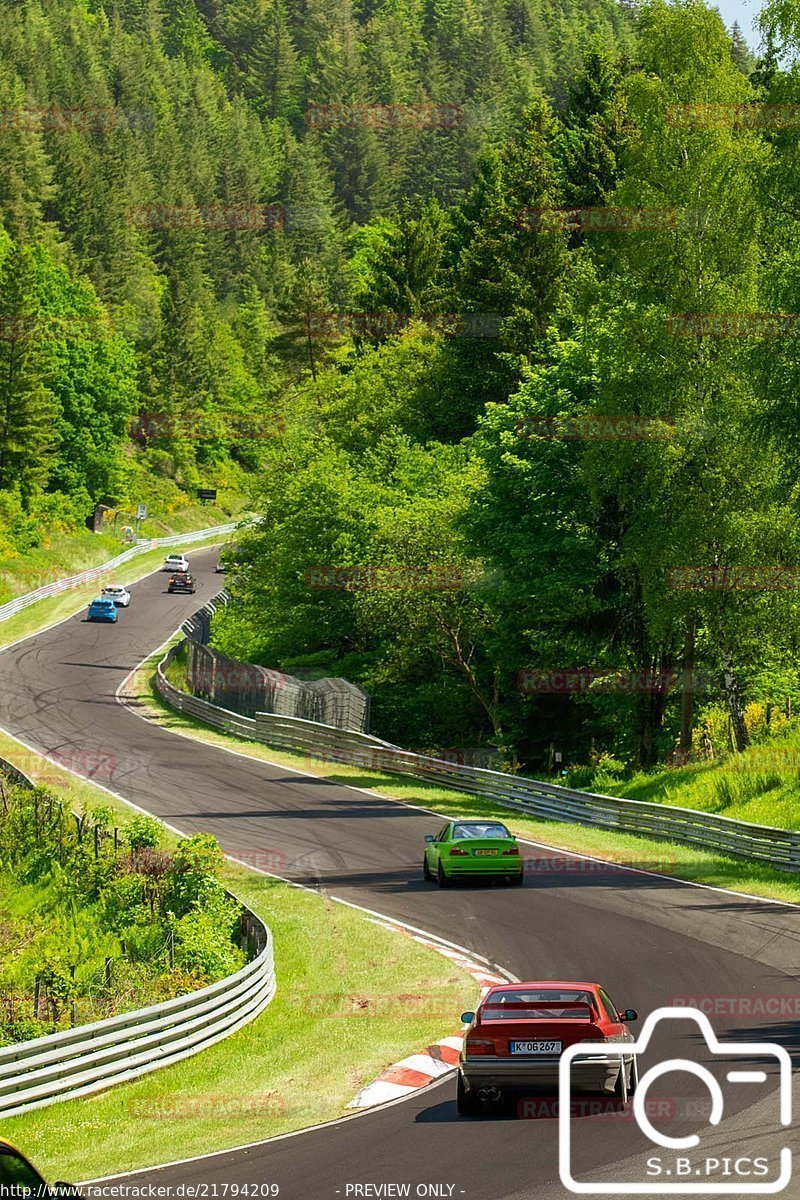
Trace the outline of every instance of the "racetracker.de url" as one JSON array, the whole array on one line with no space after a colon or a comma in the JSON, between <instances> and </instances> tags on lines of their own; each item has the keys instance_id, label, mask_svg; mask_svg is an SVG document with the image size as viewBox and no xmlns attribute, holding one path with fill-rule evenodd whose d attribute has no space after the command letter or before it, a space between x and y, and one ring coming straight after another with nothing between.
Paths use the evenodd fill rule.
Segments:
<instances>
[{"instance_id":1,"label":"racetracker.de url","mask_svg":"<svg viewBox=\"0 0 800 1200\"><path fill-rule=\"evenodd\" d=\"M203 1183L170 1185L150 1183L133 1184L113 1182L78 1185L77 1190L85 1200L179 1200L222 1200L226 1197L237 1198L252 1198L277 1197L281 1194L279 1185L274 1183ZM0 1200L47 1200L50 1196L74 1195L74 1190L54 1185L51 1189L0 1184Z\"/></svg>"}]
</instances>

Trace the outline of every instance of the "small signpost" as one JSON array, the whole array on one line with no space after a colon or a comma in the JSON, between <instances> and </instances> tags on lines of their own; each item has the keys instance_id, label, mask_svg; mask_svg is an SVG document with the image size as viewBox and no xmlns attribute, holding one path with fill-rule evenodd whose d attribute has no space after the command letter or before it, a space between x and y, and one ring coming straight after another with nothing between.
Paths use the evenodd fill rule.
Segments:
<instances>
[{"instance_id":1,"label":"small signpost","mask_svg":"<svg viewBox=\"0 0 800 1200\"><path fill-rule=\"evenodd\" d=\"M217 497L217 489L213 488L198 488L197 493L198 499L203 502L211 501L215 501Z\"/></svg>"}]
</instances>

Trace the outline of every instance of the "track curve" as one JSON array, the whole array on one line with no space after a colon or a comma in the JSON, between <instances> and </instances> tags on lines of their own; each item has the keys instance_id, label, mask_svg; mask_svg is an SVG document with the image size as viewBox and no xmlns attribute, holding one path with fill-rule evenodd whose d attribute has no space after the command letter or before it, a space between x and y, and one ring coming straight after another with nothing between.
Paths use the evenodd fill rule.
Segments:
<instances>
[{"instance_id":1,"label":"track curve","mask_svg":"<svg viewBox=\"0 0 800 1200\"><path fill-rule=\"evenodd\" d=\"M133 601L116 626L88 624L79 615L0 653L0 726L45 754L72 759L77 773L92 754L112 768L97 780L184 831L209 831L234 856L247 858L258 850L284 856L284 875L458 942L522 977L600 978L620 1007L633 1006L644 1014L678 996L796 995L800 939L800 908L762 903L642 874L555 869L529 878L524 889L462 887L440 893L419 878L424 833L437 830L437 818L394 801L226 752L149 725L116 701L115 691L127 674L219 587L221 578L213 573L216 550L190 554L199 586L196 596L168 596L160 573L132 585ZM558 1177L556 1120L459 1121L451 1078L400 1103L328 1127L136 1176L160 1183L275 1182L283 1200L323 1200L376 1193L347 1191L348 1184L391 1183L444 1185L440 1195L485 1200L567 1197ZM576 1170L607 1171L641 1150L641 1137L630 1120L581 1119ZM797 1021L729 1017L714 1021L718 1030L799 1049ZM744 1096L728 1110L744 1135L761 1113ZM696 1112L675 1114L669 1135L683 1135L703 1125ZM670 1052L701 1060L705 1049L686 1037L669 1042Z\"/></svg>"}]
</instances>

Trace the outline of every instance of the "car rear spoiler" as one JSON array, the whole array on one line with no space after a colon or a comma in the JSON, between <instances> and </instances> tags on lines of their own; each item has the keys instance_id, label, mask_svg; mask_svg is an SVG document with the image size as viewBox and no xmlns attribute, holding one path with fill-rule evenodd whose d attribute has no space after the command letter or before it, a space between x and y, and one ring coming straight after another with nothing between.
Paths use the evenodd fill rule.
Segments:
<instances>
[{"instance_id":1,"label":"car rear spoiler","mask_svg":"<svg viewBox=\"0 0 800 1200\"><path fill-rule=\"evenodd\" d=\"M599 1009L589 1001L563 1001L559 1000L537 1001L514 1001L493 1003L489 999L485 1004L485 1008L501 1010L505 1012L510 1011L518 1011L536 1009L547 1010L556 1008L560 1009L585 1010L593 1020L599 1017Z\"/></svg>"}]
</instances>

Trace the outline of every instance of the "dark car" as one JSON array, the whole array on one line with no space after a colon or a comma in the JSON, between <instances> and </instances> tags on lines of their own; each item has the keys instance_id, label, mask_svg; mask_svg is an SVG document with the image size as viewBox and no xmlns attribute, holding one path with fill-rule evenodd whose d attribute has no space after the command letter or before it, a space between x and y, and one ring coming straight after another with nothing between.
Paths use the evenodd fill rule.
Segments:
<instances>
[{"instance_id":1,"label":"dark car","mask_svg":"<svg viewBox=\"0 0 800 1200\"><path fill-rule=\"evenodd\" d=\"M0 1138L0 1196L25 1196L36 1197L42 1200L59 1197L63 1200L81 1200L80 1194L74 1185L61 1182L49 1186L25 1156L8 1142Z\"/></svg>"},{"instance_id":2,"label":"dark car","mask_svg":"<svg viewBox=\"0 0 800 1200\"><path fill-rule=\"evenodd\" d=\"M193 576L187 572L179 572L172 575L169 581L167 589L169 593L195 593L196 589L196 584Z\"/></svg>"}]
</instances>

